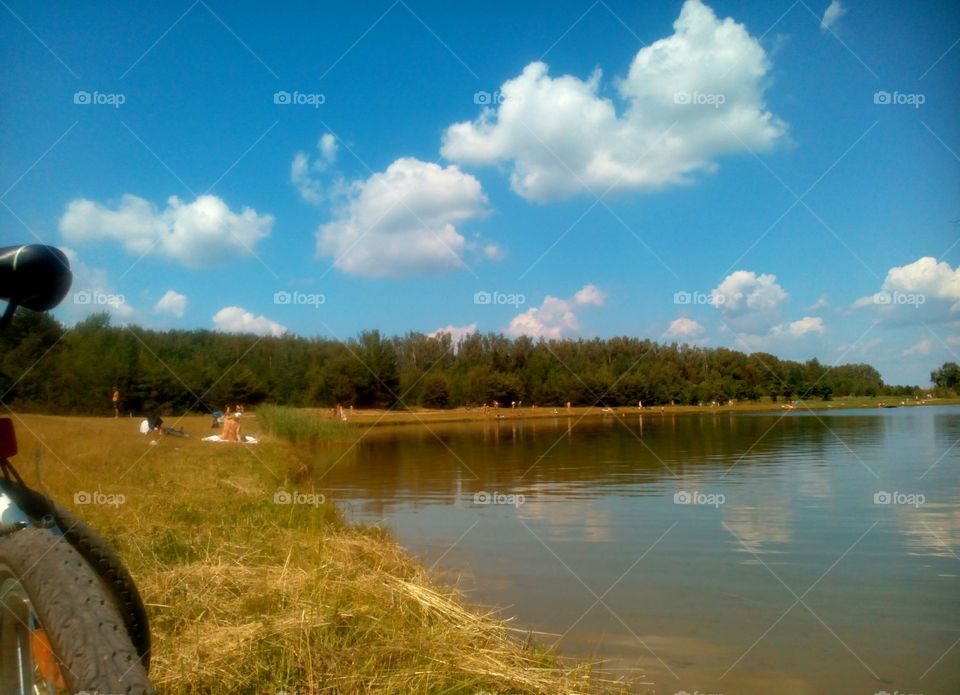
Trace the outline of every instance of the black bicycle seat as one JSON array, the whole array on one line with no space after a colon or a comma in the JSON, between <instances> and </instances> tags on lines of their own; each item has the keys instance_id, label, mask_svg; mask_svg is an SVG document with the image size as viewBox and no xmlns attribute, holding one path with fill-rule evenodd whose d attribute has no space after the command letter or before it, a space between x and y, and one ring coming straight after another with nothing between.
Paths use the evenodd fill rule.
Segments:
<instances>
[{"instance_id":1,"label":"black bicycle seat","mask_svg":"<svg viewBox=\"0 0 960 695\"><path fill-rule=\"evenodd\" d=\"M61 250L52 246L32 244L15 246L0 247L0 299L36 311L47 311L58 305L69 291L72 281L72 274L67 257Z\"/></svg>"}]
</instances>

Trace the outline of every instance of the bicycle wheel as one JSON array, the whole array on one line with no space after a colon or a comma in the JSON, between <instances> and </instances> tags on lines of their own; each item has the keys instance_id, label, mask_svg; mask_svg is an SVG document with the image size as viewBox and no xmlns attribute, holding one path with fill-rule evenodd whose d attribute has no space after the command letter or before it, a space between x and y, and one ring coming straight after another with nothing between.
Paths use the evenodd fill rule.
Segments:
<instances>
[{"instance_id":1,"label":"bicycle wheel","mask_svg":"<svg viewBox=\"0 0 960 695\"><path fill-rule=\"evenodd\" d=\"M107 585L120 613L127 631L145 670L149 672L151 641L147 614L140 594L126 566L107 543L81 519L54 501L51 507L57 524L70 544L79 552Z\"/></svg>"},{"instance_id":2,"label":"bicycle wheel","mask_svg":"<svg viewBox=\"0 0 960 695\"><path fill-rule=\"evenodd\" d=\"M58 503L29 488L8 482L5 490L17 499L18 503L36 518L51 513L68 542L77 550L97 573L108 588L111 596L115 601L131 640L145 669L149 673L151 640L147 614L140 594L126 566L107 543L81 519Z\"/></svg>"},{"instance_id":3,"label":"bicycle wheel","mask_svg":"<svg viewBox=\"0 0 960 695\"><path fill-rule=\"evenodd\" d=\"M28 528L11 533L0 542L0 692L22 694L76 692L80 691L145 695L154 693L114 602L107 594L98 576L77 551L63 538L46 529Z\"/></svg>"}]
</instances>

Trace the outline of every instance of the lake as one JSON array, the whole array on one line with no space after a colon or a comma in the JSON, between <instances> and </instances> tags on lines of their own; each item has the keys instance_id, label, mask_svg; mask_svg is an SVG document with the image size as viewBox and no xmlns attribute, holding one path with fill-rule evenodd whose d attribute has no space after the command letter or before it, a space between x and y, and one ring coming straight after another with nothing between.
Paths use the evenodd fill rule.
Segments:
<instances>
[{"instance_id":1,"label":"lake","mask_svg":"<svg viewBox=\"0 0 960 695\"><path fill-rule=\"evenodd\" d=\"M349 449L319 451L313 484L346 510L351 520L382 524L446 582L457 584L474 604L498 608L520 628L545 632L540 638L567 656L603 659L603 671L636 679L638 693L960 693L960 406L910 408L740 414L665 415L624 410L612 416L492 419L481 423L378 427Z\"/></svg>"}]
</instances>

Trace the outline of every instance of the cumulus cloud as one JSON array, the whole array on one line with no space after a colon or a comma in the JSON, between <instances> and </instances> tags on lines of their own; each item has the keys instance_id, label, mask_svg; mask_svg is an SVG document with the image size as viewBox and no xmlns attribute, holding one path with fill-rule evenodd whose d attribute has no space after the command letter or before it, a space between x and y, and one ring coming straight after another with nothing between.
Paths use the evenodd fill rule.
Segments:
<instances>
[{"instance_id":1,"label":"cumulus cloud","mask_svg":"<svg viewBox=\"0 0 960 695\"><path fill-rule=\"evenodd\" d=\"M704 334L705 330L703 326L697 320L681 317L672 321L667 331L663 334L666 339L690 340L699 338Z\"/></svg>"},{"instance_id":2,"label":"cumulus cloud","mask_svg":"<svg viewBox=\"0 0 960 695\"><path fill-rule=\"evenodd\" d=\"M216 330L232 333L250 333L260 335L280 336L286 331L286 327L281 324L271 320L264 316L256 316L251 312L236 306L230 306L222 309L213 316L213 323Z\"/></svg>"},{"instance_id":3,"label":"cumulus cloud","mask_svg":"<svg viewBox=\"0 0 960 695\"><path fill-rule=\"evenodd\" d=\"M223 200L213 195L202 195L188 205L175 196L168 198L166 209L159 210L149 201L127 193L112 207L81 198L70 202L59 223L59 228L65 240L72 243L97 242L103 240L117 241L130 253L141 256L155 250L161 256L189 267L200 267L217 263L234 256L248 255L259 241L269 236L274 220L271 215L259 215L250 207L234 213Z\"/></svg>"},{"instance_id":4,"label":"cumulus cloud","mask_svg":"<svg viewBox=\"0 0 960 695\"><path fill-rule=\"evenodd\" d=\"M829 302L825 294L819 297L816 302L805 308L804 310L808 312L814 312L829 307Z\"/></svg>"},{"instance_id":5,"label":"cumulus cloud","mask_svg":"<svg viewBox=\"0 0 960 695\"><path fill-rule=\"evenodd\" d=\"M527 335L533 337L558 338L581 329L578 314L581 309L591 306L603 306L607 295L593 284L587 284L570 299L562 299L547 295L540 307L534 307L514 317L505 331L508 335L515 336Z\"/></svg>"},{"instance_id":6,"label":"cumulus cloud","mask_svg":"<svg viewBox=\"0 0 960 695\"><path fill-rule=\"evenodd\" d=\"M730 274L711 292L713 305L720 311L725 321L735 330L750 332L764 332L775 322L779 315L781 305L788 298L788 294L777 282L776 274L757 274L753 271L739 270Z\"/></svg>"},{"instance_id":7,"label":"cumulus cloud","mask_svg":"<svg viewBox=\"0 0 960 695\"><path fill-rule=\"evenodd\" d=\"M946 262L927 256L907 265L890 268L879 292L859 299L852 306L858 309L869 309L875 312L880 321L892 323L911 323L955 320L960 317L960 267L954 269Z\"/></svg>"},{"instance_id":8,"label":"cumulus cloud","mask_svg":"<svg viewBox=\"0 0 960 695\"><path fill-rule=\"evenodd\" d=\"M627 76L614 82L623 106L619 114L613 100L602 96L602 73L598 68L586 81L571 75L552 77L543 61L528 64L518 76L505 82L499 90L503 100L495 108L487 106L475 120L453 124L445 131L441 152L447 159L461 164L486 165L509 163L513 190L529 200L540 202L572 196L588 188L599 194L609 189L649 191L691 181L693 173L716 170L715 158L732 153L769 150L787 131L786 123L767 110L763 98L770 62L759 41L731 18L721 20L699 0L686 0L674 25L674 33L640 50L633 58Z\"/></svg>"},{"instance_id":9,"label":"cumulus cloud","mask_svg":"<svg viewBox=\"0 0 960 695\"><path fill-rule=\"evenodd\" d=\"M423 273L439 273L466 267L461 255L477 249L477 244L460 234L456 225L484 216L487 199L478 180L453 165L445 167L413 158L399 158L383 171L351 184L332 221L321 225L316 234L318 255L334 257L334 266L349 274L370 277L397 277ZM491 250L481 250L484 256L497 255L499 247L494 245Z\"/></svg>"},{"instance_id":10,"label":"cumulus cloud","mask_svg":"<svg viewBox=\"0 0 960 695\"><path fill-rule=\"evenodd\" d=\"M810 334L823 334L826 330L826 326L822 318L818 317L807 316L795 321L781 324L773 327L770 334L773 337L779 337L798 338Z\"/></svg>"},{"instance_id":11,"label":"cumulus cloud","mask_svg":"<svg viewBox=\"0 0 960 695\"><path fill-rule=\"evenodd\" d=\"M726 326L721 327L720 331L733 337L733 344L736 349L744 349L751 351L787 350L805 341L809 347L812 337L826 334L827 328L825 321L821 317L806 316L797 320L774 325L764 332L735 332Z\"/></svg>"},{"instance_id":12,"label":"cumulus cloud","mask_svg":"<svg viewBox=\"0 0 960 695\"><path fill-rule=\"evenodd\" d=\"M336 160L338 153L338 145L334 136L327 132L318 141L316 145L319 154L312 158L307 152L297 152L291 164L290 175L291 181L297 189L303 199L312 204L320 204L324 198L324 187L317 175L326 171Z\"/></svg>"},{"instance_id":13,"label":"cumulus cloud","mask_svg":"<svg viewBox=\"0 0 960 695\"><path fill-rule=\"evenodd\" d=\"M438 329L427 335L434 338L438 337L443 334L449 334L451 337L451 341L454 346L458 345L461 340L473 334L477 331L477 324L473 323L465 326L458 326L450 325Z\"/></svg>"},{"instance_id":14,"label":"cumulus cloud","mask_svg":"<svg viewBox=\"0 0 960 695\"><path fill-rule=\"evenodd\" d=\"M159 314L165 314L179 318L183 316L186 310L188 302L186 295L179 293L172 289L169 289L154 306L154 313Z\"/></svg>"},{"instance_id":15,"label":"cumulus cloud","mask_svg":"<svg viewBox=\"0 0 960 695\"><path fill-rule=\"evenodd\" d=\"M824 31L834 31L839 20L846 14L846 10L839 0L832 0L825 10L821 20L821 29Z\"/></svg>"},{"instance_id":16,"label":"cumulus cloud","mask_svg":"<svg viewBox=\"0 0 960 695\"><path fill-rule=\"evenodd\" d=\"M923 338L915 344L909 347L902 352L902 356L912 356L916 355L923 356L929 355L934 346L932 341L928 338Z\"/></svg>"}]
</instances>

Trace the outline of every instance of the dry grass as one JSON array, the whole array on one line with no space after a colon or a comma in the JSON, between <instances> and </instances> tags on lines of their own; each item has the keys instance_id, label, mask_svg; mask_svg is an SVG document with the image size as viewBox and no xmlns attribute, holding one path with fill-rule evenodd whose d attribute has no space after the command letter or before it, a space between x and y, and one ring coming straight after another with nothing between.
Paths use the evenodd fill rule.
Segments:
<instances>
[{"instance_id":1,"label":"dry grass","mask_svg":"<svg viewBox=\"0 0 960 695\"><path fill-rule=\"evenodd\" d=\"M156 446L136 431L137 421L37 416L15 417L22 453L14 460L28 482L35 483L33 451L42 450L41 477L52 495L80 513L118 549L134 574L150 611L155 644L151 676L163 693L247 692L252 693L548 693L598 692L626 686L597 682L586 665L567 667L496 616L467 607L455 591L438 585L403 550L380 530L347 526L332 505L286 505L273 502L277 490L293 491L297 471L308 465L289 445L267 439L255 447L199 442L209 432L209 418L188 418L181 423L192 436L188 439L163 438ZM125 496L117 506L74 504L74 494L81 491ZM255 419L246 428L258 435Z\"/></svg>"}]
</instances>

